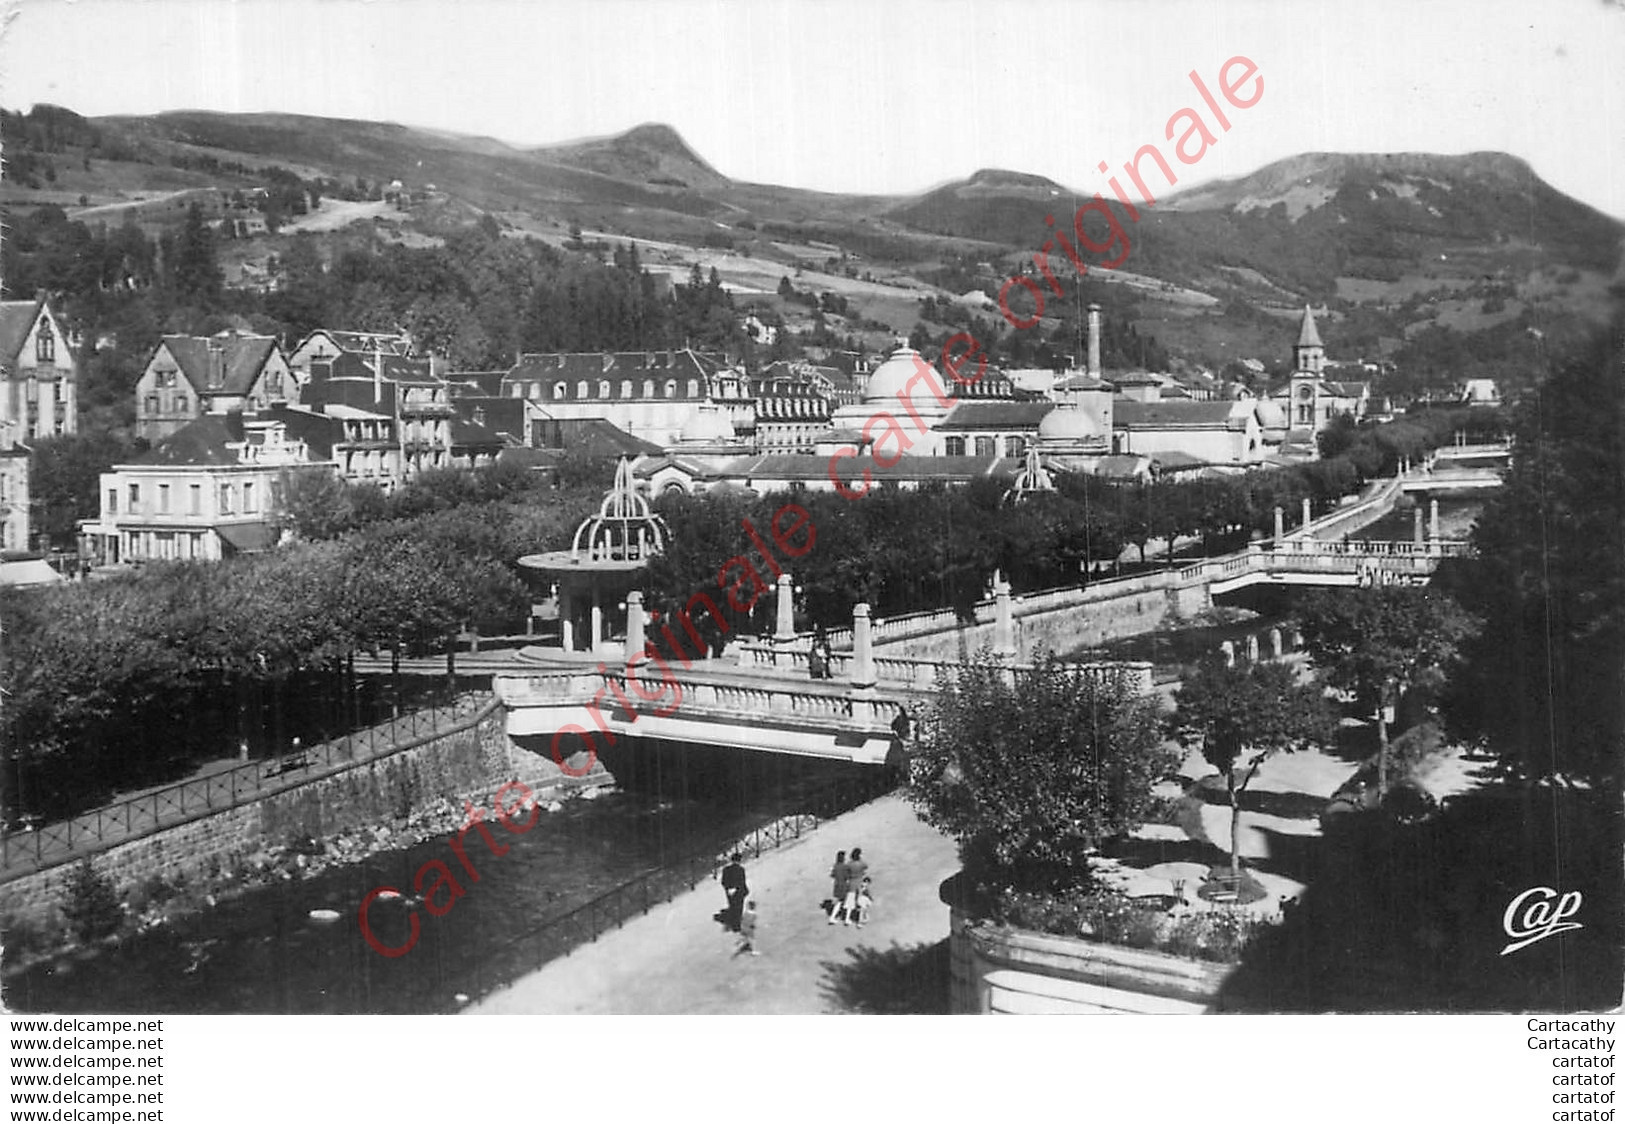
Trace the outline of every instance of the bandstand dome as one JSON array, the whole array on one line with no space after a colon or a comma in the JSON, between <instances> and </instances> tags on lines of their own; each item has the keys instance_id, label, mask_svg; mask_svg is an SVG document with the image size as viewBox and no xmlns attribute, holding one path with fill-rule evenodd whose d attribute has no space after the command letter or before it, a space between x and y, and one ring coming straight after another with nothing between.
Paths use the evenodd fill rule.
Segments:
<instances>
[{"instance_id":1,"label":"bandstand dome","mask_svg":"<svg viewBox=\"0 0 1625 1124\"><path fill-rule=\"evenodd\" d=\"M620 459L613 485L604 497L597 512L580 523L570 549L524 556L518 560L520 567L534 574L540 584L551 587L557 595L563 648L575 649L578 636L585 638L587 650L599 652L609 636L624 626L621 600L634 588L638 574L666 545L668 534L663 520L651 510L648 501L635 490L628 460Z\"/></svg>"}]
</instances>

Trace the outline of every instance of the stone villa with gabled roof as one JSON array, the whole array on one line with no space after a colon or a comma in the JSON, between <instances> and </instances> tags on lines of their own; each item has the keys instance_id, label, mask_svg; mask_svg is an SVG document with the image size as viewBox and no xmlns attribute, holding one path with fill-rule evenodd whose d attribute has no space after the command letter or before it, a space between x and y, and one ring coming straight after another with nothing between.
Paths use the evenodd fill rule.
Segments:
<instances>
[{"instance_id":1,"label":"stone villa with gabled roof","mask_svg":"<svg viewBox=\"0 0 1625 1124\"><path fill-rule=\"evenodd\" d=\"M77 359L64 331L44 296L31 300L0 302L0 550L29 550L31 533L28 441L70 434L77 432Z\"/></svg>"},{"instance_id":2,"label":"stone villa with gabled roof","mask_svg":"<svg viewBox=\"0 0 1625 1124\"><path fill-rule=\"evenodd\" d=\"M0 373L4 379L4 389L0 391L0 450L33 439L77 432L77 360L65 332L43 297L32 300L0 302Z\"/></svg>"},{"instance_id":3,"label":"stone villa with gabled roof","mask_svg":"<svg viewBox=\"0 0 1625 1124\"><path fill-rule=\"evenodd\" d=\"M136 388L136 433L151 442L158 443L200 416L238 411L254 412L279 404L298 404L300 388L274 337L227 331L208 337L165 335L149 360Z\"/></svg>"}]
</instances>

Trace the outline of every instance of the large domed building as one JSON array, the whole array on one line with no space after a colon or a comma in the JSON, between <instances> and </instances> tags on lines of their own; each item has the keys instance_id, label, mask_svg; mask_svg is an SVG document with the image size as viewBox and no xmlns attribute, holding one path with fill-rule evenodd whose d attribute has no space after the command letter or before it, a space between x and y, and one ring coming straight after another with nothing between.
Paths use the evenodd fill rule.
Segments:
<instances>
[{"instance_id":1,"label":"large domed building","mask_svg":"<svg viewBox=\"0 0 1625 1124\"><path fill-rule=\"evenodd\" d=\"M878 445L880 454L888 459L902 452L911 455L943 455L942 438L937 429L953 407L952 382L918 352L905 345L895 350L870 374L859 401L838 407L831 415L829 431L819 436L816 449L825 456L839 448L855 447L866 452Z\"/></svg>"}]
</instances>

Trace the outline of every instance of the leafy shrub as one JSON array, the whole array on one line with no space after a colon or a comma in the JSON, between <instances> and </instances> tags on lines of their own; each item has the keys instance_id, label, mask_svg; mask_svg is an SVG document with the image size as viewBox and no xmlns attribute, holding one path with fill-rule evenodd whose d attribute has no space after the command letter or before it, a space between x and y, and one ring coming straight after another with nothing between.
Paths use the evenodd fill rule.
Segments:
<instances>
[{"instance_id":1,"label":"leafy shrub","mask_svg":"<svg viewBox=\"0 0 1625 1124\"><path fill-rule=\"evenodd\" d=\"M69 899L62 911L80 941L87 944L115 933L122 924L124 916L113 879L95 870L88 858L76 865L69 881Z\"/></svg>"}]
</instances>

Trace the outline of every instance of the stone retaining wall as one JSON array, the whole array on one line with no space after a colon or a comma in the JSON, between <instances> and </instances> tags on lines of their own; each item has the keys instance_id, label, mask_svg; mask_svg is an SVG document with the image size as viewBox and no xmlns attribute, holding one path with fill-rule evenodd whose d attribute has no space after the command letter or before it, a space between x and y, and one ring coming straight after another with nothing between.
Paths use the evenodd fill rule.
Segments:
<instances>
[{"instance_id":1,"label":"stone retaining wall","mask_svg":"<svg viewBox=\"0 0 1625 1124\"><path fill-rule=\"evenodd\" d=\"M1178 571L1155 575L1132 588L1113 590L1105 586L1079 588L1073 596L1027 609L1015 598L1013 620L1018 660L1029 661L1045 650L1059 654L1153 631L1169 617L1190 617L1212 605L1203 582L1182 589L1174 578ZM876 641L875 655L953 662L984 647L994 647L996 623L988 611L980 606L978 623L951 627L935 633Z\"/></svg>"},{"instance_id":2,"label":"stone retaining wall","mask_svg":"<svg viewBox=\"0 0 1625 1124\"><path fill-rule=\"evenodd\" d=\"M613 782L600 764L582 779L566 778L552 760L513 746L505 731L505 711L489 702L461 729L248 804L209 815L116 846L92 858L95 868L113 879L121 891L159 875L169 881L205 882L270 848L307 836L322 840L346 830L404 819L448 798L459 805L464 799L488 806L497 788L516 779L547 799L569 787L591 787ZM62 906L75 863L66 863L0 885L0 917L43 919Z\"/></svg>"}]
</instances>

